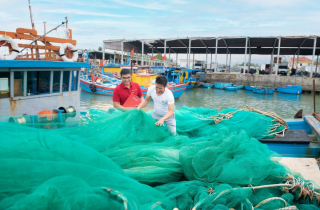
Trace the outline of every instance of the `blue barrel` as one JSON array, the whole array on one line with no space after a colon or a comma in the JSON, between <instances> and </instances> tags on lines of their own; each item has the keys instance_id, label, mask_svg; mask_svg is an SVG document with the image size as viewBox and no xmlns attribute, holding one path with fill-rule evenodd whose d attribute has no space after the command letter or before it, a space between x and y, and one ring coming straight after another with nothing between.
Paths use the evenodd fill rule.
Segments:
<instances>
[{"instance_id":1,"label":"blue barrel","mask_svg":"<svg viewBox=\"0 0 320 210\"><path fill-rule=\"evenodd\" d=\"M178 78L174 80L174 83L180 83L180 82L179 78Z\"/></svg>"}]
</instances>

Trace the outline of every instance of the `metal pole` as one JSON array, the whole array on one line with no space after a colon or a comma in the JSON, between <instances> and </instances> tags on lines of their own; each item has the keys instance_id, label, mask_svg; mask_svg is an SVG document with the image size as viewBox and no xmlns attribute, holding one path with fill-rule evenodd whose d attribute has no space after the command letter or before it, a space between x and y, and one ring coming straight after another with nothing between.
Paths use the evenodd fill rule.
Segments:
<instances>
[{"instance_id":1,"label":"metal pole","mask_svg":"<svg viewBox=\"0 0 320 210\"><path fill-rule=\"evenodd\" d=\"M248 68L248 74L250 72L251 62L251 49L249 49L249 55Z\"/></svg>"},{"instance_id":2,"label":"metal pole","mask_svg":"<svg viewBox=\"0 0 320 210\"><path fill-rule=\"evenodd\" d=\"M142 52L141 65L144 66L144 41L142 41Z\"/></svg>"},{"instance_id":3,"label":"metal pole","mask_svg":"<svg viewBox=\"0 0 320 210\"><path fill-rule=\"evenodd\" d=\"M312 78L314 70L313 69L313 64L315 55L316 45L317 38L314 38L314 44L313 49L312 60L310 73L310 77Z\"/></svg>"},{"instance_id":4,"label":"metal pole","mask_svg":"<svg viewBox=\"0 0 320 210\"><path fill-rule=\"evenodd\" d=\"M319 58L319 54L318 53L317 58L316 64L315 73L317 73L318 63Z\"/></svg>"},{"instance_id":5,"label":"metal pole","mask_svg":"<svg viewBox=\"0 0 320 210\"><path fill-rule=\"evenodd\" d=\"M124 63L123 60L123 56L124 44L122 40L121 43L121 62L119 63L123 64Z\"/></svg>"},{"instance_id":6,"label":"metal pole","mask_svg":"<svg viewBox=\"0 0 320 210\"><path fill-rule=\"evenodd\" d=\"M296 67L297 71L299 67L299 59L300 51L300 47L298 50L297 63L297 69Z\"/></svg>"},{"instance_id":7,"label":"metal pole","mask_svg":"<svg viewBox=\"0 0 320 210\"><path fill-rule=\"evenodd\" d=\"M231 53L230 53L229 66L229 73L231 73Z\"/></svg>"},{"instance_id":8,"label":"metal pole","mask_svg":"<svg viewBox=\"0 0 320 210\"><path fill-rule=\"evenodd\" d=\"M188 63L187 67L189 70L190 60L191 46L191 39L189 39L189 43L188 56Z\"/></svg>"},{"instance_id":9,"label":"metal pole","mask_svg":"<svg viewBox=\"0 0 320 210\"><path fill-rule=\"evenodd\" d=\"M278 75L279 65L279 60L281 45L281 37L279 37L278 46L277 61L277 66L276 70L275 75Z\"/></svg>"},{"instance_id":10,"label":"metal pole","mask_svg":"<svg viewBox=\"0 0 320 210\"><path fill-rule=\"evenodd\" d=\"M212 70L212 54L211 52L211 57L210 66L210 70Z\"/></svg>"},{"instance_id":11,"label":"metal pole","mask_svg":"<svg viewBox=\"0 0 320 210\"><path fill-rule=\"evenodd\" d=\"M176 69L178 66L178 53L176 53Z\"/></svg>"},{"instance_id":12,"label":"metal pole","mask_svg":"<svg viewBox=\"0 0 320 210\"><path fill-rule=\"evenodd\" d=\"M226 61L226 71L227 73L228 60L228 50L227 48Z\"/></svg>"},{"instance_id":13,"label":"metal pole","mask_svg":"<svg viewBox=\"0 0 320 210\"><path fill-rule=\"evenodd\" d=\"M170 46L169 48L169 67L171 63L171 57Z\"/></svg>"},{"instance_id":14,"label":"metal pole","mask_svg":"<svg viewBox=\"0 0 320 210\"><path fill-rule=\"evenodd\" d=\"M313 95L314 109L314 113L316 113L316 109L315 100L315 79L313 79ZM313 65L312 64L312 66L313 66Z\"/></svg>"},{"instance_id":15,"label":"metal pole","mask_svg":"<svg viewBox=\"0 0 320 210\"><path fill-rule=\"evenodd\" d=\"M207 71L207 48L206 51L206 58L205 71Z\"/></svg>"},{"instance_id":16,"label":"metal pole","mask_svg":"<svg viewBox=\"0 0 320 210\"><path fill-rule=\"evenodd\" d=\"M246 38L245 51L245 55L244 68L243 74L245 75L246 63L247 49L247 47L248 37Z\"/></svg>"},{"instance_id":17,"label":"metal pole","mask_svg":"<svg viewBox=\"0 0 320 210\"><path fill-rule=\"evenodd\" d=\"M105 53L104 42L103 44L103 49L101 50L103 50L102 55L103 63L105 59Z\"/></svg>"},{"instance_id":18,"label":"metal pole","mask_svg":"<svg viewBox=\"0 0 320 210\"><path fill-rule=\"evenodd\" d=\"M193 65L192 67L194 70L195 63L194 52L193 54L193 63L192 61Z\"/></svg>"},{"instance_id":19,"label":"metal pole","mask_svg":"<svg viewBox=\"0 0 320 210\"><path fill-rule=\"evenodd\" d=\"M46 23L44 20L43 24L44 22L44 34L45 34L44 38L45 52L45 60L47 60L47 51L46 38Z\"/></svg>"},{"instance_id":20,"label":"metal pole","mask_svg":"<svg viewBox=\"0 0 320 210\"><path fill-rule=\"evenodd\" d=\"M294 67L295 59L295 55L294 53L292 66L291 71Z\"/></svg>"},{"instance_id":21,"label":"metal pole","mask_svg":"<svg viewBox=\"0 0 320 210\"><path fill-rule=\"evenodd\" d=\"M32 13L30 0L29 1L29 5L30 17L31 21L32 29L35 29L35 25L34 25Z\"/></svg>"},{"instance_id":22,"label":"metal pole","mask_svg":"<svg viewBox=\"0 0 320 210\"><path fill-rule=\"evenodd\" d=\"M215 68L214 72L217 72L218 65L217 58L218 42L218 38L216 38L216 42L215 55Z\"/></svg>"},{"instance_id":23,"label":"metal pole","mask_svg":"<svg viewBox=\"0 0 320 210\"><path fill-rule=\"evenodd\" d=\"M166 58L166 40L164 40L164 57ZM164 67L166 63L166 59L164 61Z\"/></svg>"}]
</instances>

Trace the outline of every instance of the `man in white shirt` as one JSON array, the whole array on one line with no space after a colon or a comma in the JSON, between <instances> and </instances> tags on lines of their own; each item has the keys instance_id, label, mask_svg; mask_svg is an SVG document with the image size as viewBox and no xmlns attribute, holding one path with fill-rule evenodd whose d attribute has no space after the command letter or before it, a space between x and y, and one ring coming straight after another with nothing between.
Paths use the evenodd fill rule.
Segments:
<instances>
[{"instance_id":1,"label":"man in white shirt","mask_svg":"<svg viewBox=\"0 0 320 210\"><path fill-rule=\"evenodd\" d=\"M155 124L157 125L164 126L164 123L170 128L171 132L175 134L176 132L176 122L174 114L174 97L171 91L167 88L166 89L167 83L167 78L164 76L158 76L156 79L155 85L152 86L148 88L148 91L146 97L136 109L140 109L146 106L149 102L151 98L153 99L154 103L154 110L152 114L153 118L158 120Z\"/></svg>"}]
</instances>

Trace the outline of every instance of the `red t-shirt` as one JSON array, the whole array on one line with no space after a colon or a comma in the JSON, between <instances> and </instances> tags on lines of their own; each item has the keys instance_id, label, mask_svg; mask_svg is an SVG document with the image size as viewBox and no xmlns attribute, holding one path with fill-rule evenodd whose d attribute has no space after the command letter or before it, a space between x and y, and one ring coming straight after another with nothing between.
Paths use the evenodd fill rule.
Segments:
<instances>
[{"instance_id":1,"label":"red t-shirt","mask_svg":"<svg viewBox=\"0 0 320 210\"><path fill-rule=\"evenodd\" d=\"M114 89L113 96L113 102L120 102L120 105L123 105L126 101L130 95L132 93L140 98L143 96L142 91L139 85L139 84L132 82L130 84L130 89L129 89L122 83L121 83Z\"/></svg>"}]
</instances>

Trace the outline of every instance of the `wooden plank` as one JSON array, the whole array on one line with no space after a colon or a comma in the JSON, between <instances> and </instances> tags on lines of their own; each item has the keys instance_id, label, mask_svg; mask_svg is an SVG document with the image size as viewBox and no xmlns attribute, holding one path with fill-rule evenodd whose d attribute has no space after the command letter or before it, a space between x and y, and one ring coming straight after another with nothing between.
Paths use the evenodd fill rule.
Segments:
<instances>
[{"instance_id":1,"label":"wooden plank","mask_svg":"<svg viewBox=\"0 0 320 210\"><path fill-rule=\"evenodd\" d=\"M17 28L16 31L16 33L21 34L28 33L34 35L34 36L37 35L37 31L34 29L19 28Z\"/></svg>"},{"instance_id":2,"label":"wooden plank","mask_svg":"<svg viewBox=\"0 0 320 210\"><path fill-rule=\"evenodd\" d=\"M316 134L319 140L320 134L320 121L317 120L317 119L310 115L306 116L304 116L304 119L306 123L310 125L312 129Z\"/></svg>"},{"instance_id":3,"label":"wooden plank","mask_svg":"<svg viewBox=\"0 0 320 210\"><path fill-rule=\"evenodd\" d=\"M35 39L40 37L40 35L33 36L26 34L19 34L12 32L0 31L0 35L6 35L12 38L17 39L35 40ZM47 35L46 40L47 42L62 43L70 43L76 46L76 40L66 39L61 38L49 37ZM40 41L44 41L44 37L38 40ZM70 37L72 37L71 35L70 33Z\"/></svg>"},{"instance_id":4,"label":"wooden plank","mask_svg":"<svg viewBox=\"0 0 320 210\"><path fill-rule=\"evenodd\" d=\"M316 159L312 158L282 158L279 162L283 165L287 166L290 170L297 172L298 172L302 175L304 179L313 181L318 185L316 189L320 190L319 185L320 187L320 172L319 167L317 163Z\"/></svg>"}]
</instances>

